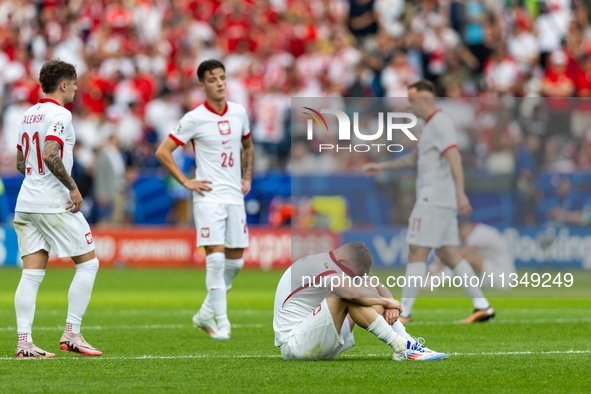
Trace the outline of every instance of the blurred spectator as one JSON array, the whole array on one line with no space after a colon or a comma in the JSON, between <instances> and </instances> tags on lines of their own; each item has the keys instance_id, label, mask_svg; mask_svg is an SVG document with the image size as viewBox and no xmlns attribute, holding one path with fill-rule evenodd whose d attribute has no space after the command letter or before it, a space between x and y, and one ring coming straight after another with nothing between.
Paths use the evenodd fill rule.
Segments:
<instances>
[{"instance_id":1,"label":"blurred spectator","mask_svg":"<svg viewBox=\"0 0 591 394\"><path fill-rule=\"evenodd\" d=\"M154 127L158 136L158 142L162 141L170 134L182 116L182 107L173 94L174 93L165 87L160 96L159 96L147 103L145 110L145 119L147 123Z\"/></svg>"},{"instance_id":2,"label":"blurred spectator","mask_svg":"<svg viewBox=\"0 0 591 394\"><path fill-rule=\"evenodd\" d=\"M517 197L519 205L519 224L531 225L535 225L536 221L535 212L535 204L537 200L537 194L536 181L538 173L541 142L538 135L531 133L526 136L522 141L517 151L516 166L516 183Z\"/></svg>"},{"instance_id":3,"label":"blurred spectator","mask_svg":"<svg viewBox=\"0 0 591 394\"><path fill-rule=\"evenodd\" d=\"M124 160L120 150L120 142L117 136L111 135L98 154L95 170L93 187L97 212L97 222L101 224L122 224L124 219L124 207L125 201L124 197L125 175L126 169Z\"/></svg>"},{"instance_id":4,"label":"blurred spectator","mask_svg":"<svg viewBox=\"0 0 591 394\"><path fill-rule=\"evenodd\" d=\"M355 36L356 38L361 39L367 38L368 36L373 35L377 32L378 27L376 14L373 8L374 6L374 0L349 0L349 17L348 26L350 30Z\"/></svg>"},{"instance_id":5,"label":"blurred spectator","mask_svg":"<svg viewBox=\"0 0 591 394\"><path fill-rule=\"evenodd\" d=\"M405 51L399 50L394 55L389 65L384 68L381 74L381 84L384 90L384 96L389 97L407 97L407 86L418 79L417 73L409 63Z\"/></svg>"},{"instance_id":6,"label":"blurred spectator","mask_svg":"<svg viewBox=\"0 0 591 394\"><path fill-rule=\"evenodd\" d=\"M567 74L568 56L561 50L556 50L550 55L548 63L548 68L544 76L542 83L542 93L548 97L572 97L576 90L575 83L572 78L572 77Z\"/></svg>"},{"instance_id":7,"label":"blurred spectator","mask_svg":"<svg viewBox=\"0 0 591 394\"><path fill-rule=\"evenodd\" d=\"M591 202L587 199L577 190L573 189L571 181L567 178L559 180L555 188L555 195L552 199L553 207L546 212L548 218L560 224L586 226L591 225Z\"/></svg>"},{"instance_id":8,"label":"blurred spectator","mask_svg":"<svg viewBox=\"0 0 591 394\"><path fill-rule=\"evenodd\" d=\"M3 137L0 145L7 147L8 157L16 157L16 147L17 143L19 126L25 113L30 106L28 91L24 88L20 87L13 90L12 94L14 102L7 107L3 113L2 122Z\"/></svg>"},{"instance_id":9,"label":"blurred spectator","mask_svg":"<svg viewBox=\"0 0 591 394\"><path fill-rule=\"evenodd\" d=\"M484 79L487 91L501 96L508 95L518 94L518 85L521 74L521 69L517 62L507 53L505 42L498 42L491 55L486 61L484 65Z\"/></svg>"},{"instance_id":10,"label":"blurred spectator","mask_svg":"<svg viewBox=\"0 0 591 394\"><path fill-rule=\"evenodd\" d=\"M525 15L520 14L516 20L514 25L512 34L508 37L508 50L510 55L519 63L522 73L526 74L530 73L539 61L539 46L535 36L530 30L530 25L529 21Z\"/></svg>"}]
</instances>

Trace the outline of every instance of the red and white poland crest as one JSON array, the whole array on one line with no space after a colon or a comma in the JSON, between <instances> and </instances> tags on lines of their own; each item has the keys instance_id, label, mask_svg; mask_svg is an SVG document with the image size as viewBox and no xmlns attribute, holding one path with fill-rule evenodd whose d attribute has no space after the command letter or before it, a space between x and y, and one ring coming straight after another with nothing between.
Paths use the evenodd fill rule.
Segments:
<instances>
[{"instance_id":1,"label":"red and white poland crest","mask_svg":"<svg viewBox=\"0 0 591 394\"><path fill-rule=\"evenodd\" d=\"M221 135L225 136L230 134L231 132L229 121L219 121L218 124L219 130Z\"/></svg>"},{"instance_id":2,"label":"red and white poland crest","mask_svg":"<svg viewBox=\"0 0 591 394\"><path fill-rule=\"evenodd\" d=\"M209 228L201 228L201 236L204 238L208 238L210 234L210 232Z\"/></svg>"},{"instance_id":3,"label":"red and white poland crest","mask_svg":"<svg viewBox=\"0 0 591 394\"><path fill-rule=\"evenodd\" d=\"M85 236L87 243L87 244L91 244L93 243L93 239L91 234L90 232L85 235Z\"/></svg>"}]
</instances>

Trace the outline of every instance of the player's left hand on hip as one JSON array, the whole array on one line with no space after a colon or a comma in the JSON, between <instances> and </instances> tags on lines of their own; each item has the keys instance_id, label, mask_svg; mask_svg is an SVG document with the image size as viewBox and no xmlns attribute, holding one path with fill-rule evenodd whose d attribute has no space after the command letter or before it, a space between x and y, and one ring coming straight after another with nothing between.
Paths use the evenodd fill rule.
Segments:
<instances>
[{"instance_id":1,"label":"player's left hand on hip","mask_svg":"<svg viewBox=\"0 0 591 394\"><path fill-rule=\"evenodd\" d=\"M66 208L66 210L70 211L71 213L75 213L79 212L82 207L83 201L83 199L80 192L78 188L76 186L76 189L70 191L70 200L69 204Z\"/></svg>"},{"instance_id":2,"label":"player's left hand on hip","mask_svg":"<svg viewBox=\"0 0 591 394\"><path fill-rule=\"evenodd\" d=\"M249 192L251 189L251 180L247 180L243 179L241 181L241 190L244 196L246 196Z\"/></svg>"}]
</instances>

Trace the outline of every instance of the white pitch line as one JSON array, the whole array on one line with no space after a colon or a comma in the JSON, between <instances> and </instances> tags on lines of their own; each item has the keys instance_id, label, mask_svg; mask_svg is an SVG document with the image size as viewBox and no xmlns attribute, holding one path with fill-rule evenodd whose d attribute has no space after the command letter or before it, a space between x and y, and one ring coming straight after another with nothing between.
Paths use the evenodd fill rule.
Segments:
<instances>
[{"instance_id":1,"label":"white pitch line","mask_svg":"<svg viewBox=\"0 0 591 394\"><path fill-rule=\"evenodd\" d=\"M251 358L281 358L280 354L262 355L204 355L168 356L155 356L147 355L139 356L99 357L60 357L44 359L42 360L119 360L158 360L181 359L234 358L232 359ZM449 353L450 356L493 356L516 355L542 355L565 354L591 354L591 350L568 350L566 351L552 351L530 352L493 352L471 353ZM390 357L392 354L344 354L343 357ZM15 357L0 357L0 361L11 361L32 360L32 358L22 359L18 359Z\"/></svg>"}]
</instances>

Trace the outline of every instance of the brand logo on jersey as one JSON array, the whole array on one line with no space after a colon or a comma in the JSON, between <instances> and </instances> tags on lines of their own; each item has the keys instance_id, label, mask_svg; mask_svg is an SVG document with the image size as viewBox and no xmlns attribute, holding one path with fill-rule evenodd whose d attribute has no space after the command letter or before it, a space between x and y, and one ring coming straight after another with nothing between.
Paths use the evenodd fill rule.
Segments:
<instances>
[{"instance_id":1,"label":"brand logo on jersey","mask_svg":"<svg viewBox=\"0 0 591 394\"><path fill-rule=\"evenodd\" d=\"M362 134L359 129L359 113L355 111L352 128L350 118L345 112L333 109L321 109L320 112L308 107L301 107L311 112L302 112L312 118L307 120L307 140L313 140L313 129L314 121L318 124L323 132L328 132L329 128L325 119L321 114L326 113L333 114L337 117L339 130L338 135L338 141L351 141L351 128L358 140L367 141L374 141L379 139L384 133L384 112L378 112L378 131L373 134ZM386 132L388 141L393 140L393 130L401 130L411 140L415 141L419 140L408 129L415 127L418 121L415 115L410 113L406 113L388 112L386 118ZM342 146L330 144L319 144L319 151L334 149L338 152L344 150L350 152L367 152L376 148L378 152L382 146L390 152L402 152L403 146L399 144L358 144L346 146ZM402 118L410 119L410 123L394 123L395 118L397 120Z\"/></svg>"},{"instance_id":2,"label":"brand logo on jersey","mask_svg":"<svg viewBox=\"0 0 591 394\"><path fill-rule=\"evenodd\" d=\"M228 121L219 121L218 124L219 130L221 135L226 136L224 135L229 135L231 132L230 125Z\"/></svg>"},{"instance_id":3,"label":"brand logo on jersey","mask_svg":"<svg viewBox=\"0 0 591 394\"><path fill-rule=\"evenodd\" d=\"M202 238L209 238L210 233L210 229L208 228L201 228L201 234Z\"/></svg>"},{"instance_id":4,"label":"brand logo on jersey","mask_svg":"<svg viewBox=\"0 0 591 394\"><path fill-rule=\"evenodd\" d=\"M89 245L93 243L93 238L90 232L85 235L86 240Z\"/></svg>"},{"instance_id":5,"label":"brand logo on jersey","mask_svg":"<svg viewBox=\"0 0 591 394\"><path fill-rule=\"evenodd\" d=\"M181 130L181 125L180 123L176 125L173 130L173 134L179 134Z\"/></svg>"},{"instance_id":6,"label":"brand logo on jersey","mask_svg":"<svg viewBox=\"0 0 591 394\"><path fill-rule=\"evenodd\" d=\"M63 123L59 122L56 122L53 127L53 132L57 134L58 135L62 135L64 131L65 127Z\"/></svg>"}]
</instances>

